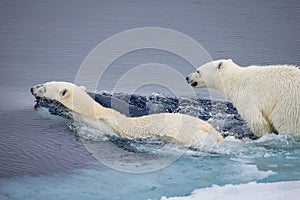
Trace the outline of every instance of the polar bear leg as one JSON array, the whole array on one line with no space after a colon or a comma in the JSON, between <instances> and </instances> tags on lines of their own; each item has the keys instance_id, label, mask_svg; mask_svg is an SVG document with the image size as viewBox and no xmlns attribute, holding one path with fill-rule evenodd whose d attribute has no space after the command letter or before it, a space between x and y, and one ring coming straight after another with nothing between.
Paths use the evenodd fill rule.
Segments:
<instances>
[{"instance_id":1,"label":"polar bear leg","mask_svg":"<svg viewBox=\"0 0 300 200\"><path fill-rule=\"evenodd\" d=\"M274 128L274 130L278 133L282 134L283 133L298 133L299 135L299 128L296 127L297 122L292 122L290 121L296 118L292 116L297 116L297 114L295 113L290 117L286 117L286 118L284 121L282 118L282 114L278 114L286 112L284 109L284 111L280 112L280 111L275 114L275 116L271 116L270 118L270 122L273 124ZM292 109L292 111L290 113L297 111L296 107L295 109ZM285 107L283 108L285 109Z\"/></svg>"},{"instance_id":2,"label":"polar bear leg","mask_svg":"<svg viewBox=\"0 0 300 200\"><path fill-rule=\"evenodd\" d=\"M247 123L253 133L259 137L267 133L271 133L272 131L272 127L269 121L263 114L259 109L252 108L250 111L246 113L246 116L249 116L244 119L248 119ZM251 116L250 118L248 117Z\"/></svg>"}]
</instances>

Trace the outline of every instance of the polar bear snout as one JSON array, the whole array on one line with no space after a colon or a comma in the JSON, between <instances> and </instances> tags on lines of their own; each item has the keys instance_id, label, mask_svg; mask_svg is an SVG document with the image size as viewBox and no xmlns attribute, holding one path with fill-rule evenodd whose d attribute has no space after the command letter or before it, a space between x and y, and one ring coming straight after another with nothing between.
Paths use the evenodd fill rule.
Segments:
<instances>
[{"instance_id":1,"label":"polar bear snout","mask_svg":"<svg viewBox=\"0 0 300 200\"><path fill-rule=\"evenodd\" d=\"M30 91L35 98L38 98L43 97L43 96L46 91L46 89L43 84L38 84L40 85L33 86L30 90Z\"/></svg>"},{"instance_id":2,"label":"polar bear snout","mask_svg":"<svg viewBox=\"0 0 300 200\"><path fill-rule=\"evenodd\" d=\"M190 83L192 87L196 87L197 86L197 82L193 81L190 77L189 75L188 77L187 75L186 80L189 85Z\"/></svg>"},{"instance_id":3,"label":"polar bear snout","mask_svg":"<svg viewBox=\"0 0 300 200\"><path fill-rule=\"evenodd\" d=\"M195 74L193 73L189 75L185 78L188 84L189 84L193 87L197 87L199 86L198 82L199 83L198 81L200 78L198 74Z\"/></svg>"},{"instance_id":4,"label":"polar bear snout","mask_svg":"<svg viewBox=\"0 0 300 200\"><path fill-rule=\"evenodd\" d=\"M188 84L191 84L193 81L192 74L189 75L185 78Z\"/></svg>"}]
</instances>

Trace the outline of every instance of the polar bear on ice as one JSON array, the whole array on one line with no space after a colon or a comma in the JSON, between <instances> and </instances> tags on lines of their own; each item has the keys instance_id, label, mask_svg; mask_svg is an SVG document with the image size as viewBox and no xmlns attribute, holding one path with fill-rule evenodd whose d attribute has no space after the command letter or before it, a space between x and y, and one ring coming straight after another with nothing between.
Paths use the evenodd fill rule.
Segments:
<instances>
[{"instance_id":1,"label":"polar bear on ice","mask_svg":"<svg viewBox=\"0 0 300 200\"><path fill-rule=\"evenodd\" d=\"M232 102L237 109L239 113L246 122L254 134L261 136L267 133L275 132L280 133L291 133L300 134L300 70L293 66L285 65L263 66L255 66L241 67L230 60L218 60L207 63L199 67L197 71L186 77L187 82L192 86L198 88L210 88L215 89L225 95L226 98Z\"/></svg>"},{"instance_id":2,"label":"polar bear on ice","mask_svg":"<svg viewBox=\"0 0 300 200\"><path fill-rule=\"evenodd\" d=\"M173 113L165 113L129 118L112 109L103 107L91 98L86 92L83 86L79 87L71 83L65 82L46 82L46 83L35 86L30 90L35 98L46 98L57 101L64 105L68 109L72 110L76 119L87 123L107 133L112 133L122 137L135 138L140 138L152 136L156 136L179 143L187 145L195 145L200 140L205 138L211 139L215 142L222 140L223 138L220 133L215 130L211 125L197 118L183 114Z\"/></svg>"}]
</instances>

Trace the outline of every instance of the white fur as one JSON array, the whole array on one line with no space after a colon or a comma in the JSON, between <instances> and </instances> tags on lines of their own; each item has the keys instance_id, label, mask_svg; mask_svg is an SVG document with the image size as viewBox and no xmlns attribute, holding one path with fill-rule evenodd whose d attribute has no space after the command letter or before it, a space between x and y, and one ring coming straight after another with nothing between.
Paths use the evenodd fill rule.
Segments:
<instances>
[{"instance_id":1,"label":"white fur","mask_svg":"<svg viewBox=\"0 0 300 200\"><path fill-rule=\"evenodd\" d=\"M199 67L195 73L190 74L187 78L187 82L198 88L204 88L206 87L215 89L224 94L232 102L253 132L258 136L274 131L280 133L293 133L300 134L300 70L293 66L284 65L268 66L255 66L241 67L230 60L219 60L210 62Z\"/></svg>"},{"instance_id":2,"label":"white fur","mask_svg":"<svg viewBox=\"0 0 300 200\"><path fill-rule=\"evenodd\" d=\"M114 134L125 137L134 138L140 138L152 136L158 136L168 140L174 140L179 143L183 144L192 145L204 138L210 138L214 141L222 140L223 138L211 125L197 118L191 116L180 114L173 114L169 113L155 114L141 117L129 118L112 109L103 107L92 99L85 91L85 87L79 87L71 83L63 82L47 82L33 87L32 92L35 97L43 97L56 100L74 112L76 118L100 129L105 132Z\"/></svg>"}]
</instances>

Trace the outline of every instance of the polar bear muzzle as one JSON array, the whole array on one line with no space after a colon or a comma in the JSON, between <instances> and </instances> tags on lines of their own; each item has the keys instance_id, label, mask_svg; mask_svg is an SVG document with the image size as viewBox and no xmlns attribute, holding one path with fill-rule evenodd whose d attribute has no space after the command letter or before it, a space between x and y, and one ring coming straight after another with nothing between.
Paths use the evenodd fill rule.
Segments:
<instances>
[{"instance_id":1,"label":"polar bear muzzle","mask_svg":"<svg viewBox=\"0 0 300 200\"><path fill-rule=\"evenodd\" d=\"M206 84L201 75L199 71L198 71L194 73L192 73L186 77L186 79L187 83L191 85L193 87L198 88L202 88L206 87Z\"/></svg>"},{"instance_id":2,"label":"polar bear muzzle","mask_svg":"<svg viewBox=\"0 0 300 200\"><path fill-rule=\"evenodd\" d=\"M46 94L46 86L45 88L43 84L38 84L40 85L37 85L31 88L30 90L32 94L35 98L40 98L42 97L45 92Z\"/></svg>"}]
</instances>

